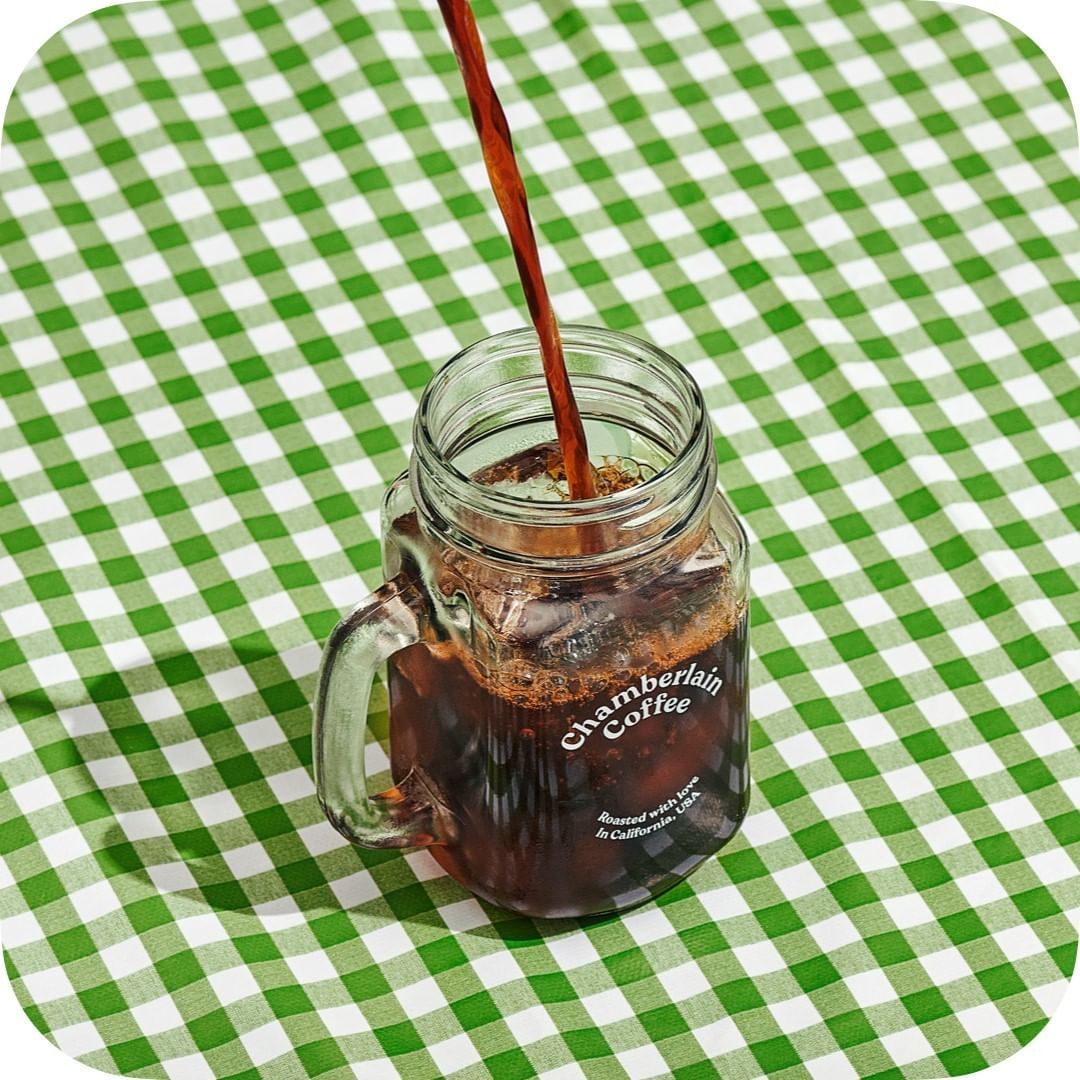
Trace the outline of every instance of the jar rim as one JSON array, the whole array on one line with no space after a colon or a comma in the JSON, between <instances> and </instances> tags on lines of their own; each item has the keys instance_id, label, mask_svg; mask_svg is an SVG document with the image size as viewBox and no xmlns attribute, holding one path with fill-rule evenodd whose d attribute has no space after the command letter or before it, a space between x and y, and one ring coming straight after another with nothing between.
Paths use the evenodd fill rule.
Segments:
<instances>
[{"instance_id":1,"label":"jar rim","mask_svg":"<svg viewBox=\"0 0 1080 1080\"><path fill-rule=\"evenodd\" d=\"M700 388L684 365L655 345L623 332L580 324L565 324L560 327L565 351L610 352L625 361L647 363L664 376L682 395L690 409L688 432L668 462L638 485L585 500L564 499L556 502L527 499L480 483L457 467L445 454L433 434L433 416L447 387L480 359L523 357L534 353L539 358L539 341L532 327L516 328L483 338L464 347L440 368L425 387L413 425L413 441L426 466L451 487L454 497L479 499L496 516L508 516L523 523L533 516L555 517L566 524L592 524L623 513L649 501L661 489L671 483L673 475L686 471L687 461L700 456L702 441L711 442L707 408Z\"/></svg>"}]
</instances>

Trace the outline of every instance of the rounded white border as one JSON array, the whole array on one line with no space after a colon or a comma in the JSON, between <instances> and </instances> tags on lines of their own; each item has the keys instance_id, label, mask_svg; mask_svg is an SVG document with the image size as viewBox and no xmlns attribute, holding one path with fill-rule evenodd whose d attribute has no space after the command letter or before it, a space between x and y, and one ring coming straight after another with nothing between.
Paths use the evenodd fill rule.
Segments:
<instances>
[{"instance_id":1,"label":"rounded white border","mask_svg":"<svg viewBox=\"0 0 1080 1080\"><path fill-rule=\"evenodd\" d=\"M981 0L968 4L943 3L939 0L926 0L947 7L973 6L1007 20L1036 42L1055 65L1069 91L1075 111L1080 107L1080 6L1073 0ZM1031 1043L1009 1059L975 1075L984 1080L1030 1080L1037 1070L1040 1080L1074 1080L1078 1073L1077 1054L1080 1049L1080 980L1074 978L1063 1001L1044 1030ZM100 8L113 6L118 0L48 0L44 3L20 4L17 18L8 19L0 38L0 126L17 79L28 62L51 36L82 16ZM90 1075L106 1075L73 1060L40 1035L19 1006L4 969L0 967L0 1026L6 1075L20 1077L38 1074L53 1080L85 1080ZM1072 913L1075 926L1079 913Z\"/></svg>"}]
</instances>

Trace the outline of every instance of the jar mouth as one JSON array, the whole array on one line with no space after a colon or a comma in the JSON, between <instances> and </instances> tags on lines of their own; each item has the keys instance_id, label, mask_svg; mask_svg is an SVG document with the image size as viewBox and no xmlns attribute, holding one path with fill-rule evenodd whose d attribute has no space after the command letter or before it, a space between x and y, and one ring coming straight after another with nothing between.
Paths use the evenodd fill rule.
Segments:
<instances>
[{"instance_id":1,"label":"jar mouth","mask_svg":"<svg viewBox=\"0 0 1080 1080\"><path fill-rule=\"evenodd\" d=\"M605 352L622 359L653 364L684 400L686 429L682 442L664 466L635 486L584 500L539 501L492 488L462 471L453 460L455 432L444 432L438 414L447 407L447 391L460 380L477 376L477 365L497 363L506 358L534 358L539 371L539 345L534 330L525 326L475 341L455 354L431 379L423 392L414 424L414 444L430 462L437 462L439 473L447 473L493 502L535 508L546 514L552 511L576 512L626 502L663 483L683 458L692 453L703 430L707 427L707 410L699 387L681 363L652 344L621 332L569 323L560 328L573 384L572 355L579 348L600 356ZM499 386L481 389L470 397L475 401L489 389L497 394ZM454 408L463 408L469 400L453 402ZM579 401L583 416L587 415L585 404Z\"/></svg>"},{"instance_id":2,"label":"jar mouth","mask_svg":"<svg viewBox=\"0 0 1080 1080\"><path fill-rule=\"evenodd\" d=\"M484 460L465 466L460 462L488 439L497 443L501 433L548 429L547 440L537 437L530 445L553 439L553 424L536 333L530 328L515 329L477 341L458 352L434 375L423 393L414 424L413 488L419 505L472 547L500 548L532 559L572 554L571 534L585 525L615 524L604 533L618 538L619 547L631 547L671 525L672 510L699 500L701 487L716 472L708 416L700 388L682 365L655 346L620 332L579 325L561 327L567 366L583 420L591 431L618 430L658 448L656 472L634 485L587 500L532 498L476 480L470 473L495 462ZM510 530L485 527L487 522L513 526ZM561 534L566 540L552 543Z\"/></svg>"}]
</instances>

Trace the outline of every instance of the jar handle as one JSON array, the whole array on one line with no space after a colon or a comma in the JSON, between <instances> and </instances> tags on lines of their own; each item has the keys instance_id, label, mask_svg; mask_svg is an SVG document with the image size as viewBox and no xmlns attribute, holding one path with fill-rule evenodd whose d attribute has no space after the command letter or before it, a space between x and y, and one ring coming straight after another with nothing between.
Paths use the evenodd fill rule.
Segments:
<instances>
[{"instance_id":1,"label":"jar handle","mask_svg":"<svg viewBox=\"0 0 1080 1080\"><path fill-rule=\"evenodd\" d=\"M369 697L377 668L397 652L419 642L426 608L415 582L398 575L371 594L338 623L325 645L319 673L314 715L314 766L318 798L332 825L351 842L370 849L422 847L441 842L442 824L448 814L416 768L394 786L379 794L369 795L365 764Z\"/></svg>"}]
</instances>

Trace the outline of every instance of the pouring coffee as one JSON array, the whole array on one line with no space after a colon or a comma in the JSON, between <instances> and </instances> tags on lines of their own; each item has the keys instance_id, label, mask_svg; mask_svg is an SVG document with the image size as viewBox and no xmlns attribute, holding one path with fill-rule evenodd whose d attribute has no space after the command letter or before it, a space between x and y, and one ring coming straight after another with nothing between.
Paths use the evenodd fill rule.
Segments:
<instances>
[{"instance_id":1,"label":"pouring coffee","mask_svg":"<svg viewBox=\"0 0 1080 1080\"><path fill-rule=\"evenodd\" d=\"M555 323L506 122L487 75L475 23L465 0L439 0L465 79L496 195L507 222L535 328L498 335L464 349L438 372L424 392L415 421L411 467L388 489L382 513L384 584L340 622L325 646L315 711L315 770L320 801L334 827L359 846L426 847L447 872L479 896L504 908L539 917L579 916L625 909L677 883L732 838L744 816L748 799L747 558L745 533L717 488L712 433L701 392L685 369L661 350L621 333ZM369 694L376 672L384 662L388 670L392 789L369 797L363 759Z\"/></svg>"}]
</instances>

